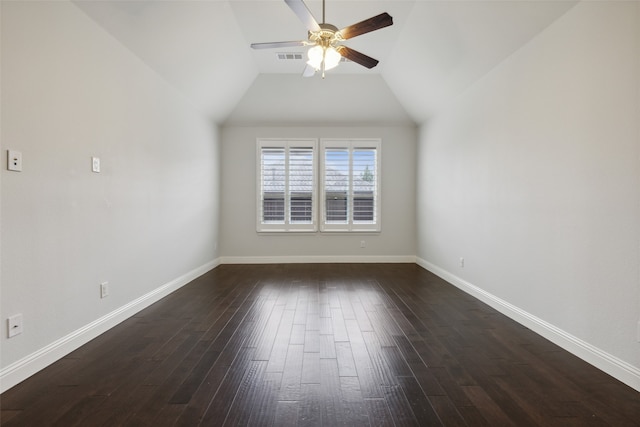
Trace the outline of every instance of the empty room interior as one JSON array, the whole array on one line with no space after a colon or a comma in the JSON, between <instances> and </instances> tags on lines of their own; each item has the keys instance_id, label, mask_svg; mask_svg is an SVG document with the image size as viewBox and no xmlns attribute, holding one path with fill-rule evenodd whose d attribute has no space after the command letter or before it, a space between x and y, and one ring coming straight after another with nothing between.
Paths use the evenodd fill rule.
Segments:
<instances>
[{"instance_id":1,"label":"empty room interior","mask_svg":"<svg viewBox=\"0 0 640 427\"><path fill-rule=\"evenodd\" d=\"M518 425L640 425L640 1L333 0L5 1L0 2L1 272L0 405L3 425ZM321 53L317 65L306 63L316 47Z\"/></svg>"}]
</instances>

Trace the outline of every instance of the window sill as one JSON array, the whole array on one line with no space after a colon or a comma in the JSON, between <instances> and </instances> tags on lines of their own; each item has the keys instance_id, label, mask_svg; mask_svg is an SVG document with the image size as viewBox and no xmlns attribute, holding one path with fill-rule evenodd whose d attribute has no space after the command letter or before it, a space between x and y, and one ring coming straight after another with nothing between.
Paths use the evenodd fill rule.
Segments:
<instances>
[{"instance_id":1,"label":"window sill","mask_svg":"<svg viewBox=\"0 0 640 427\"><path fill-rule=\"evenodd\" d=\"M322 231L296 230L261 230L257 231L257 235L355 235L370 235L375 236L381 234L381 230L326 230Z\"/></svg>"},{"instance_id":2,"label":"window sill","mask_svg":"<svg viewBox=\"0 0 640 427\"><path fill-rule=\"evenodd\" d=\"M272 230L257 230L257 234L260 235L292 235L290 234L300 235L304 234L308 235L317 234L318 232L319 231L309 230L279 230L276 229Z\"/></svg>"}]
</instances>

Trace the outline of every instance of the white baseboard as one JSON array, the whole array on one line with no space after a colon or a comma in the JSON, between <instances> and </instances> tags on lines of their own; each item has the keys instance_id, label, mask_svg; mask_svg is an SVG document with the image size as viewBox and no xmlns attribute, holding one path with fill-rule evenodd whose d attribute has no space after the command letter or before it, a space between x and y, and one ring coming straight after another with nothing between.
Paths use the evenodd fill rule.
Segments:
<instances>
[{"instance_id":1,"label":"white baseboard","mask_svg":"<svg viewBox=\"0 0 640 427\"><path fill-rule=\"evenodd\" d=\"M620 359L615 357L551 324L515 306L435 265L417 257L416 263L427 270L433 273L467 293L477 298L508 317L525 326L559 346L640 392L640 369Z\"/></svg>"},{"instance_id":2,"label":"white baseboard","mask_svg":"<svg viewBox=\"0 0 640 427\"><path fill-rule=\"evenodd\" d=\"M69 334L57 340L43 348L15 362L0 370L0 392L4 392L24 380L68 354L147 307L219 265L220 261L216 259L205 264L167 283Z\"/></svg>"},{"instance_id":3,"label":"white baseboard","mask_svg":"<svg viewBox=\"0 0 640 427\"><path fill-rule=\"evenodd\" d=\"M268 256L246 257L222 257L220 263L223 264L276 264L299 263L416 263L416 257L412 255L400 256L345 256L337 255L335 256Z\"/></svg>"}]
</instances>

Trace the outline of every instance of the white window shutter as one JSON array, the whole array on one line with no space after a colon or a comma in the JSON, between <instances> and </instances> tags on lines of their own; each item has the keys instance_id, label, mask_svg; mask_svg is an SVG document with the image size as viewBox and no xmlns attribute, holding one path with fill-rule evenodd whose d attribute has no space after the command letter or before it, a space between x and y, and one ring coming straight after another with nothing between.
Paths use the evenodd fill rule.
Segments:
<instances>
[{"instance_id":1,"label":"white window shutter","mask_svg":"<svg viewBox=\"0 0 640 427\"><path fill-rule=\"evenodd\" d=\"M257 224L257 232L316 231L317 227L316 174L316 149L317 141L313 139L297 140L258 139Z\"/></svg>"},{"instance_id":2,"label":"white window shutter","mask_svg":"<svg viewBox=\"0 0 640 427\"><path fill-rule=\"evenodd\" d=\"M352 231L375 232L381 231L380 212L380 140L358 139L343 140L333 139L322 139L321 144L322 149L321 160L321 231L346 232Z\"/></svg>"}]
</instances>

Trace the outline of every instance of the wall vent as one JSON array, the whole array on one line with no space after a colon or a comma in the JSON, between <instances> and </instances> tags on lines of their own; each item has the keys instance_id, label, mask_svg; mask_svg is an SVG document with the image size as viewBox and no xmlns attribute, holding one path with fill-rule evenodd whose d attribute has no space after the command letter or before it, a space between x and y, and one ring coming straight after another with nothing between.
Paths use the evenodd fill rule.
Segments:
<instances>
[{"instance_id":1,"label":"wall vent","mask_svg":"<svg viewBox=\"0 0 640 427\"><path fill-rule=\"evenodd\" d=\"M302 60L303 58L303 53L297 52L279 52L281 53L276 53L277 57L277 59L282 61L295 60Z\"/></svg>"},{"instance_id":2,"label":"wall vent","mask_svg":"<svg viewBox=\"0 0 640 427\"><path fill-rule=\"evenodd\" d=\"M278 52L280 53L276 53L276 56L279 61L292 61L290 60L297 61L303 60L305 59L305 55L304 53L296 52ZM350 60L345 57L341 57L341 62L351 62Z\"/></svg>"}]
</instances>

